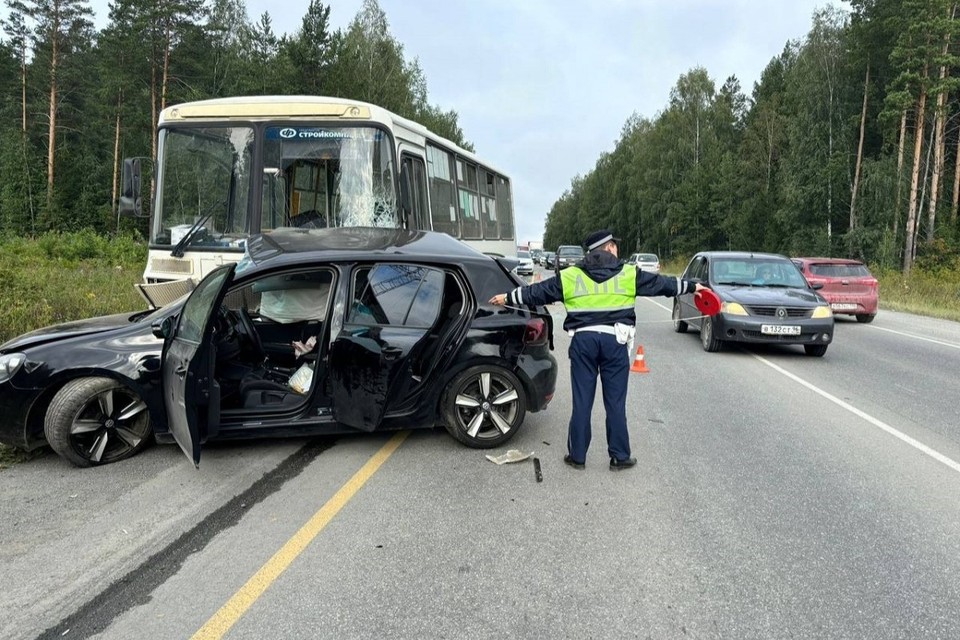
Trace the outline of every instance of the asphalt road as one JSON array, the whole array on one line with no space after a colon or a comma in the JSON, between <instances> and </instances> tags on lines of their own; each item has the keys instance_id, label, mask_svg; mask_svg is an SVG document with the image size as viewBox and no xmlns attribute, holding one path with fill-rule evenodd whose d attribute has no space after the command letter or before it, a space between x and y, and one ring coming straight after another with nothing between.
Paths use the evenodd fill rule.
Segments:
<instances>
[{"instance_id":1,"label":"asphalt road","mask_svg":"<svg viewBox=\"0 0 960 640\"><path fill-rule=\"evenodd\" d=\"M881 310L873 325L838 319L835 341L824 358L808 358L798 346L704 353L695 334L674 334L666 298L638 301L639 332L650 374L631 374L628 414L637 469L614 473L608 471L601 402L594 409L594 440L583 472L562 464L569 407L565 334L558 333L556 355L562 366L557 397L546 412L531 415L508 447L534 453L541 461L543 482L537 483L531 461L498 466L439 431L411 433L387 456L390 434L210 447L196 471L175 447L155 447L129 461L92 470L75 470L51 455L0 472L4 513L0 523L0 638L187 638L200 631L232 638L517 638L955 638L960 636L960 428L956 410L960 372L960 324Z\"/></svg>"}]
</instances>

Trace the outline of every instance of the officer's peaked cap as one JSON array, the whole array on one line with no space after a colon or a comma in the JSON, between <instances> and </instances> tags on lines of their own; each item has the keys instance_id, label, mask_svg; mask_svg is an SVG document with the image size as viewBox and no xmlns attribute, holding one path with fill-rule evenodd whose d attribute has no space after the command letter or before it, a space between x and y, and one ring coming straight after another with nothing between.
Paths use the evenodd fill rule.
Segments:
<instances>
[{"instance_id":1,"label":"officer's peaked cap","mask_svg":"<svg viewBox=\"0 0 960 640\"><path fill-rule=\"evenodd\" d=\"M598 248L611 241L615 240L613 232L607 229L605 229L592 232L587 236L584 245L588 252Z\"/></svg>"}]
</instances>

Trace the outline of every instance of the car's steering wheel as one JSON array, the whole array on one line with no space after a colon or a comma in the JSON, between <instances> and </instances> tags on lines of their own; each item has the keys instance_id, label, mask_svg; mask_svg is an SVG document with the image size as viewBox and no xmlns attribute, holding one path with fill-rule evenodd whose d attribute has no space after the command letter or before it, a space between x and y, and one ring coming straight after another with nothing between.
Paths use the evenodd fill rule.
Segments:
<instances>
[{"instance_id":1,"label":"car's steering wheel","mask_svg":"<svg viewBox=\"0 0 960 640\"><path fill-rule=\"evenodd\" d=\"M239 322L239 332L242 336L252 348L254 353L258 359L266 359L266 353L259 335L255 328L248 311L242 307L236 311Z\"/></svg>"}]
</instances>

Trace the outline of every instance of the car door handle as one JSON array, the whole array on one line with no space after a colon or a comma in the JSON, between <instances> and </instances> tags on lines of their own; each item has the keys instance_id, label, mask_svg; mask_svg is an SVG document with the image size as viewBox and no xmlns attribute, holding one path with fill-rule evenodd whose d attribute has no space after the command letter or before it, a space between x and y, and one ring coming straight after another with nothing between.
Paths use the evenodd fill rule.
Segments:
<instances>
[{"instance_id":1,"label":"car door handle","mask_svg":"<svg viewBox=\"0 0 960 640\"><path fill-rule=\"evenodd\" d=\"M402 348L396 347L387 347L382 350L382 355L385 360L394 360L398 358L403 352Z\"/></svg>"}]
</instances>

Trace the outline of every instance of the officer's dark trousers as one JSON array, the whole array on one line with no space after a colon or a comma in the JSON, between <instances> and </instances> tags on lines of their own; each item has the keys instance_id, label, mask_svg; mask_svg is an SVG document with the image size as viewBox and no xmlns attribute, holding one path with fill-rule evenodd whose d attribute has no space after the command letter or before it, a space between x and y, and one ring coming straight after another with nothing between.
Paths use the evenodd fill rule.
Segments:
<instances>
[{"instance_id":1,"label":"officer's dark trousers","mask_svg":"<svg viewBox=\"0 0 960 640\"><path fill-rule=\"evenodd\" d=\"M591 415L595 397L597 377L599 372L606 415L606 434L609 456L620 460L629 458L631 452L627 427L625 406L629 373L629 353L626 345L618 343L614 335L590 331L580 331L572 337L569 355L571 367L573 410L569 425L568 450L571 457L577 462L584 462L591 439Z\"/></svg>"}]
</instances>

